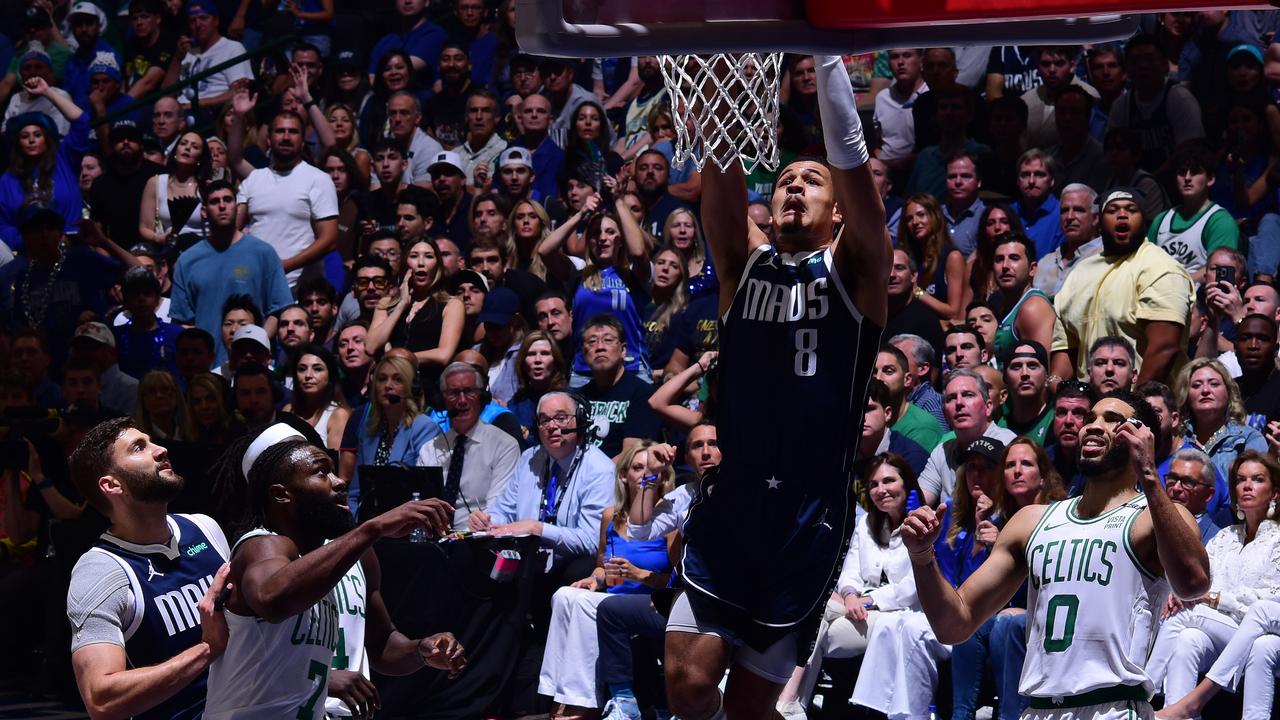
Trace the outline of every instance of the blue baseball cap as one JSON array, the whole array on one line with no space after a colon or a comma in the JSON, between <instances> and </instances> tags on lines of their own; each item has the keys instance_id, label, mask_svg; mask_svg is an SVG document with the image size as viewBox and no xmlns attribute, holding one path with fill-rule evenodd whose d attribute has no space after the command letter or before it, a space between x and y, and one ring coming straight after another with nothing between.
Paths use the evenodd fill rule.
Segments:
<instances>
[{"instance_id":1,"label":"blue baseball cap","mask_svg":"<svg viewBox=\"0 0 1280 720\"><path fill-rule=\"evenodd\" d=\"M188 18L203 15L217 15L217 10L215 6L207 0L192 0L188 3L187 10L187 14Z\"/></svg>"},{"instance_id":2,"label":"blue baseball cap","mask_svg":"<svg viewBox=\"0 0 1280 720\"><path fill-rule=\"evenodd\" d=\"M478 321L482 323L492 323L498 325L506 325L519 310L519 298L513 290L504 287L500 287L486 293L481 312L478 317Z\"/></svg>"},{"instance_id":3,"label":"blue baseball cap","mask_svg":"<svg viewBox=\"0 0 1280 720\"><path fill-rule=\"evenodd\" d=\"M1252 58L1261 66L1264 62L1261 50L1255 46L1250 44L1240 44L1233 47L1227 54L1226 58L1228 63L1232 62L1234 58L1243 54L1248 58Z\"/></svg>"}]
</instances>

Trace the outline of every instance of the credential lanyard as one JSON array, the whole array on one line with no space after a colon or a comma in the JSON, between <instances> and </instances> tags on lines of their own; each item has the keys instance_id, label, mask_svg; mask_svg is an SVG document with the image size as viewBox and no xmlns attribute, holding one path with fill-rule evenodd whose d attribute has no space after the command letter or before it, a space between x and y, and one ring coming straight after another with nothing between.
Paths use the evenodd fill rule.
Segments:
<instances>
[{"instance_id":1,"label":"credential lanyard","mask_svg":"<svg viewBox=\"0 0 1280 720\"><path fill-rule=\"evenodd\" d=\"M558 472L553 472L553 467L558 468L557 461L548 454L548 461L541 478L543 491L541 497L539 520L544 523L556 524L559 508L567 494L570 483L583 457L582 449L577 449L568 471L564 476L562 483Z\"/></svg>"}]
</instances>

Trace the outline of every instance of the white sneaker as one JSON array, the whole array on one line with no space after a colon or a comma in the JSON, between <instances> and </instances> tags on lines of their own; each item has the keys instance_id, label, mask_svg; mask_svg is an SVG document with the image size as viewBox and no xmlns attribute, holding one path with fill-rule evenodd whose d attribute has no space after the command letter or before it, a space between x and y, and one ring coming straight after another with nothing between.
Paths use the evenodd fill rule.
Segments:
<instances>
[{"instance_id":1,"label":"white sneaker","mask_svg":"<svg viewBox=\"0 0 1280 720\"><path fill-rule=\"evenodd\" d=\"M635 698L629 697L612 697L602 711L602 720L641 720L642 716Z\"/></svg>"},{"instance_id":2,"label":"white sneaker","mask_svg":"<svg viewBox=\"0 0 1280 720\"><path fill-rule=\"evenodd\" d=\"M797 700L793 700L785 703L779 702L776 707L777 711L780 713L784 720L807 720L805 709L801 703Z\"/></svg>"}]
</instances>

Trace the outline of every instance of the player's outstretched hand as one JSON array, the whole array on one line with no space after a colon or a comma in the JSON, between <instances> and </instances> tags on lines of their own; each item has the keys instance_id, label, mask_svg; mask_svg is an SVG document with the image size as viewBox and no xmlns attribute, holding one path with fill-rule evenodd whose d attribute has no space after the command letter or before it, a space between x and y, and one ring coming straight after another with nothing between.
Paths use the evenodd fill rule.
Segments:
<instances>
[{"instance_id":1,"label":"player's outstretched hand","mask_svg":"<svg viewBox=\"0 0 1280 720\"><path fill-rule=\"evenodd\" d=\"M426 500L410 501L369 521L376 523L380 537L402 537L419 527L424 528L430 533L436 536L444 535L451 530L451 519L455 509L448 503L436 497Z\"/></svg>"},{"instance_id":2,"label":"player's outstretched hand","mask_svg":"<svg viewBox=\"0 0 1280 720\"><path fill-rule=\"evenodd\" d=\"M376 710L380 710L380 698L375 685L359 673L345 670L332 670L329 674L327 688L329 697L334 697L344 702L355 718L366 720L373 717Z\"/></svg>"},{"instance_id":3,"label":"player's outstretched hand","mask_svg":"<svg viewBox=\"0 0 1280 720\"><path fill-rule=\"evenodd\" d=\"M936 509L926 506L918 508L908 515L902 526L902 536L913 563L922 566L927 565L933 561L933 547L941 532L942 519L945 515L947 507L945 503Z\"/></svg>"},{"instance_id":4,"label":"player's outstretched hand","mask_svg":"<svg viewBox=\"0 0 1280 720\"><path fill-rule=\"evenodd\" d=\"M418 653L428 667L448 671L450 679L456 678L466 666L467 662L462 644L450 632L443 632L419 640Z\"/></svg>"},{"instance_id":5,"label":"player's outstretched hand","mask_svg":"<svg viewBox=\"0 0 1280 720\"><path fill-rule=\"evenodd\" d=\"M226 649L229 637L229 632L223 609L225 602L224 592L229 593L233 586L227 582L231 565L224 563L215 574L213 581L198 605L198 609L201 619L201 627L202 641L209 645L211 653L211 660L219 658Z\"/></svg>"}]
</instances>

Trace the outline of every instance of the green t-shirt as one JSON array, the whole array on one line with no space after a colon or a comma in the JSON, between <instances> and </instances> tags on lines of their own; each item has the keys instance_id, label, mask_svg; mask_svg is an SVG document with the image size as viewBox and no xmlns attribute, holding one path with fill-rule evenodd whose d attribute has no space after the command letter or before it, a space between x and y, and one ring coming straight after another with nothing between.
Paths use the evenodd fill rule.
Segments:
<instances>
[{"instance_id":1,"label":"green t-shirt","mask_svg":"<svg viewBox=\"0 0 1280 720\"><path fill-rule=\"evenodd\" d=\"M1000 427L1004 427L1016 433L1021 437L1026 437L1031 439L1041 446L1045 446L1049 434L1052 428L1053 414L1054 416L1052 405L1047 405L1045 410L1036 420L1026 427L1014 427L1011 422L1010 413L1006 413L996 422Z\"/></svg>"},{"instance_id":2,"label":"green t-shirt","mask_svg":"<svg viewBox=\"0 0 1280 720\"><path fill-rule=\"evenodd\" d=\"M900 419L891 426L893 430L916 442L927 451L932 451L941 440L944 432L942 425L929 413L908 402L907 408Z\"/></svg>"}]
</instances>

